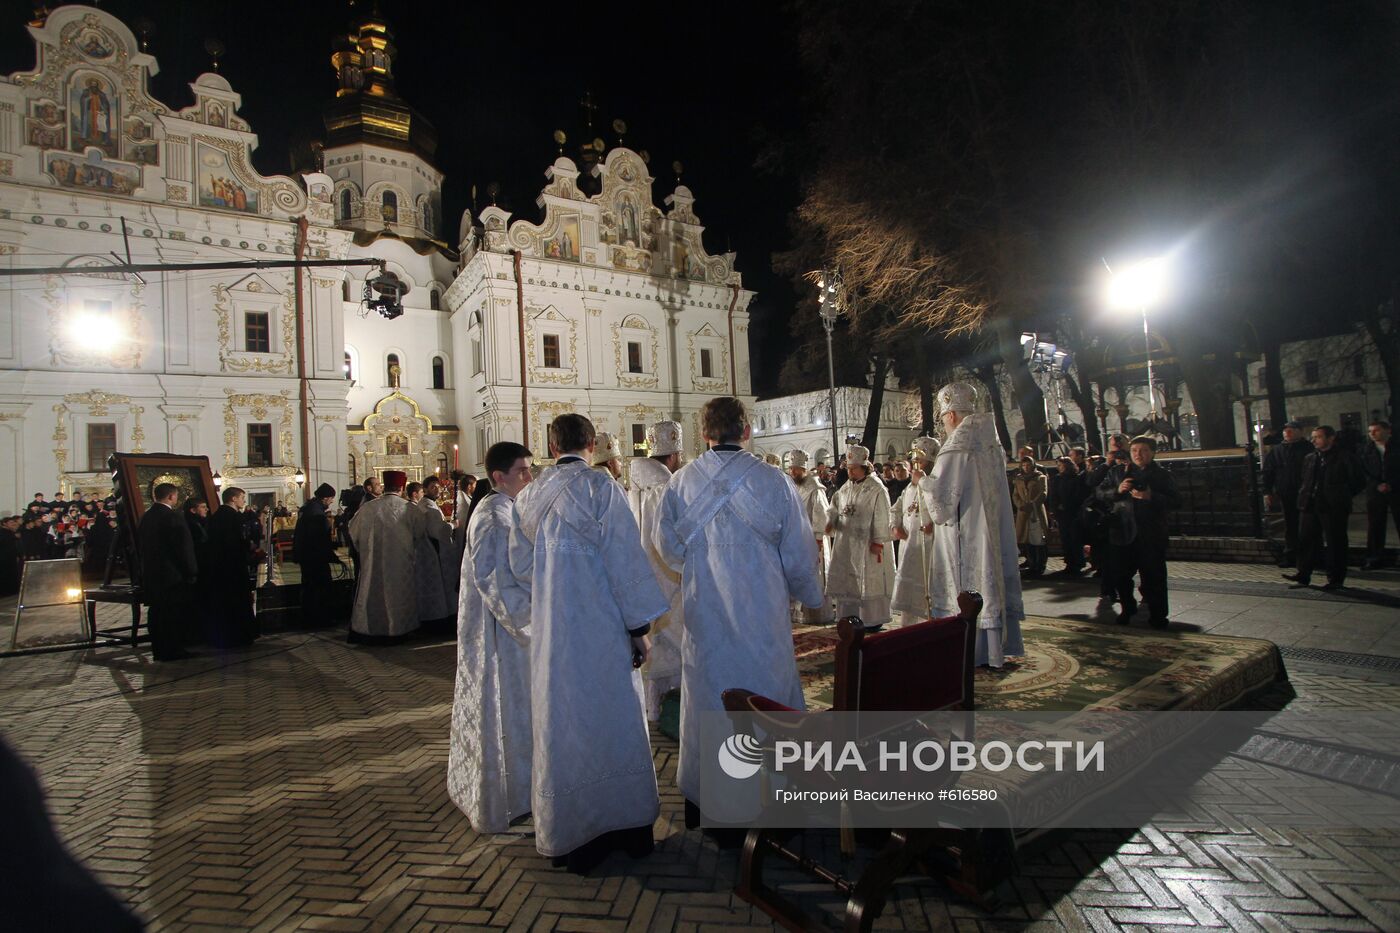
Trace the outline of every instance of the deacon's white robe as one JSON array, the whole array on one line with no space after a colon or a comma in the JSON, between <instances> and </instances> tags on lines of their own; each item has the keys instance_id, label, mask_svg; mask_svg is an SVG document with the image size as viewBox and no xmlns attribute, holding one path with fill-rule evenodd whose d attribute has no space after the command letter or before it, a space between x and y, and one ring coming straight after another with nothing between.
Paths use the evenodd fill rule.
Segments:
<instances>
[{"instance_id":1,"label":"deacon's white robe","mask_svg":"<svg viewBox=\"0 0 1400 933\"><path fill-rule=\"evenodd\" d=\"M828 536L831 552L827 570L827 598L834 602L837 618L857 615L867 624L880 624L890 620L894 575L894 560L888 514L890 505L887 490L879 480L871 476L859 482L850 480L841 486L831 498L827 521L833 530ZM869 551L872 543L884 544L883 553L878 557Z\"/></svg>"},{"instance_id":2,"label":"deacon's white robe","mask_svg":"<svg viewBox=\"0 0 1400 933\"><path fill-rule=\"evenodd\" d=\"M538 851L547 856L563 856L605 832L653 824L659 813L659 798L643 707L633 683L631 633L644 632L668 607L644 553L623 488L608 475L573 459L547 470L516 499L516 523L509 555L514 576L531 591L530 663L535 693L532 711L534 737L532 807Z\"/></svg>"},{"instance_id":3,"label":"deacon's white robe","mask_svg":"<svg viewBox=\"0 0 1400 933\"><path fill-rule=\"evenodd\" d=\"M900 527L909 536L901 542L901 557L898 565L891 604L891 609L920 620L929 617L930 579L934 565L932 559L933 532L925 534L922 529L933 523L919 488L911 482L888 512L891 527Z\"/></svg>"},{"instance_id":4,"label":"deacon's white robe","mask_svg":"<svg viewBox=\"0 0 1400 933\"><path fill-rule=\"evenodd\" d=\"M467 558L462 564L458 611L458 655L448 763L448 793L478 833L504 833L512 820L531 810L532 735L529 654L530 594L512 575L508 552L514 523L514 503L507 495L496 493L482 499L467 528Z\"/></svg>"},{"instance_id":5,"label":"deacon's white robe","mask_svg":"<svg viewBox=\"0 0 1400 933\"><path fill-rule=\"evenodd\" d=\"M1025 616L1018 565L1018 550L1006 472L1005 455L997 437L991 413L973 413L957 426L941 449L931 474L921 482L921 490L935 525L931 586L933 616L942 617L958 613L957 594L964 590L978 592L985 600L980 619L975 663L1001 667L1005 657L1024 654L1020 625Z\"/></svg>"},{"instance_id":6,"label":"deacon's white robe","mask_svg":"<svg viewBox=\"0 0 1400 933\"><path fill-rule=\"evenodd\" d=\"M451 528L436 501L424 497L415 506L422 513L421 532L416 540L415 570L418 593L418 616L421 621L439 620L452 616L457 605L457 585L460 572L460 561L451 539Z\"/></svg>"},{"instance_id":7,"label":"deacon's white robe","mask_svg":"<svg viewBox=\"0 0 1400 933\"><path fill-rule=\"evenodd\" d=\"M670 607L669 611L653 622L651 631L652 645L650 656L643 670L647 718L654 722L659 718L661 695L681 685L681 653L683 614L681 599L680 574L665 563L656 549L653 541L663 495L672 475L665 465L650 458L637 458L631 461L628 501L639 528L643 548L647 553L658 584Z\"/></svg>"},{"instance_id":8,"label":"deacon's white robe","mask_svg":"<svg viewBox=\"0 0 1400 933\"><path fill-rule=\"evenodd\" d=\"M424 516L422 511L399 495L385 494L361 505L349 525L350 536L360 556L360 572L356 585L351 627L358 634L380 637L408 634L419 627L415 569L416 542Z\"/></svg>"},{"instance_id":9,"label":"deacon's white robe","mask_svg":"<svg viewBox=\"0 0 1400 933\"><path fill-rule=\"evenodd\" d=\"M700 801L700 713L723 710L721 692L731 688L746 688L798 709L805 708L794 656L790 615L791 599L815 608L824 601L816 570L816 548L811 526L789 478L746 451L709 451L677 472L664 493L655 545L670 566L681 573L685 624L683 650L681 741L678 781L682 793L692 802Z\"/></svg>"},{"instance_id":10,"label":"deacon's white robe","mask_svg":"<svg viewBox=\"0 0 1400 933\"><path fill-rule=\"evenodd\" d=\"M819 582L824 592L826 591L825 528L828 518L829 502L825 489L810 473L801 483L791 480L797 493L804 515L808 518L817 548L817 560L816 564ZM824 598L820 607L803 611L803 620L814 623L832 621L832 615L829 602Z\"/></svg>"}]
</instances>

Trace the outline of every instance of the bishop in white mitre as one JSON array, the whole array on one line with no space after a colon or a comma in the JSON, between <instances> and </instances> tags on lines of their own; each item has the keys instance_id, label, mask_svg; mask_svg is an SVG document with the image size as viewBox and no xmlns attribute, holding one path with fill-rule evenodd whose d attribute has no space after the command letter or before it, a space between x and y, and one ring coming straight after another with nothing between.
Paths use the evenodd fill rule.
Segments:
<instances>
[{"instance_id":1,"label":"bishop in white mitre","mask_svg":"<svg viewBox=\"0 0 1400 933\"><path fill-rule=\"evenodd\" d=\"M937 401L941 420L948 433L931 474L919 483L935 525L930 588L934 618L957 614L957 596L960 591L975 591L983 597L976 650L976 664L1002 668L1005 657L1024 654L1020 625L1025 616L1018 565L1018 550L1007 478L1005 452L998 439L992 414L977 411L975 389L967 383L953 383L940 390Z\"/></svg>"},{"instance_id":2,"label":"bishop in white mitre","mask_svg":"<svg viewBox=\"0 0 1400 933\"><path fill-rule=\"evenodd\" d=\"M611 476L620 483L623 479L622 451L620 441L615 435L608 432L599 432L596 436L595 448L591 460L592 467Z\"/></svg>"},{"instance_id":3,"label":"bishop in white mitre","mask_svg":"<svg viewBox=\"0 0 1400 933\"><path fill-rule=\"evenodd\" d=\"M836 617L859 616L866 625L880 625L890 620L894 570L889 519L889 495L881 480L870 472L869 449L853 444L846 453L848 480L831 497L825 529L831 550L827 568L827 598L834 601Z\"/></svg>"},{"instance_id":4,"label":"bishop in white mitre","mask_svg":"<svg viewBox=\"0 0 1400 933\"><path fill-rule=\"evenodd\" d=\"M741 447L751 434L743 402L730 396L710 400L701 411L702 429L711 449L678 471L665 489L655 543L660 554L682 577L684 625L679 787L686 799L686 826L698 826L702 768L701 715L723 711L721 692L731 688L745 688L797 709L805 708L794 655L789 605L792 599L812 608L821 604L822 594L816 570L816 548L809 521L789 479Z\"/></svg>"},{"instance_id":5,"label":"bishop in white mitre","mask_svg":"<svg viewBox=\"0 0 1400 933\"><path fill-rule=\"evenodd\" d=\"M361 505L347 528L360 556L350 628L350 640L372 640L398 638L419 628L415 570L416 542L424 514L404 498L407 476L402 471L385 471L383 475L384 494Z\"/></svg>"},{"instance_id":6,"label":"bishop in white mitre","mask_svg":"<svg viewBox=\"0 0 1400 933\"><path fill-rule=\"evenodd\" d=\"M901 559L896 572L891 608L902 615L906 624L928 618L931 607L930 577L933 565L931 558L934 526L918 484L930 471L938 454L939 442L930 436L915 439L910 456L912 478L890 509L890 522L893 536L903 542Z\"/></svg>"},{"instance_id":7,"label":"bishop in white mitre","mask_svg":"<svg viewBox=\"0 0 1400 933\"><path fill-rule=\"evenodd\" d=\"M649 432L649 457L633 459L630 466L628 500L659 587L670 604L669 610L651 624L652 649L643 671L646 710L649 721L659 719L661 696L681 685L682 608L680 574L663 560L654 543L662 497L673 474L680 468L683 445L682 424L668 420L653 425Z\"/></svg>"},{"instance_id":8,"label":"bishop in white mitre","mask_svg":"<svg viewBox=\"0 0 1400 933\"><path fill-rule=\"evenodd\" d=\"M512 574L509 558L510 539L514 528L514 499L531 481L531 452L516 442L499 442L487 450L485 462L493 490L475 508L467 528L458 602L458 652L448 760L448 793L479 834L504 833L511 823L531 810L532 733L529 652L530 594Z\"/></svg>"},{"instance_id":9,"label":"bishop in white mitre","mask_svg":"<svg viewBox=\"0 0 1400 933\"><path fill-rule=\"evenodd\" d=\"M829 505L825 489L814 477L807 474L808 456L804 451L793 451L789 456L788 474L792 481L804 514L809 522L817 549L817 573L824 593L826 589L826 571L824 559L824 541ZM823 598L821 607L813 609L801 607L801 620L809 624L820 624L832 621L831 604Z\"/></svg>"},{"instance_id":10,"label":"bishop in white mitre","mask_svg":"<svg viewBox=\"0 0 1400 933\"><path fill-rule=\"evenodd\" d=\"M650 647L649 625L670 607L657 585L622 487L608 474L589 467L597 443L593 425L586 417L572 413L559 416L550 424L551 448L558 461L518 496L510 554L512 573L531 590L530 665L535 690L532 714L534 737L532 808L537 850L577 873L586 871L615 847L639 857L652 851L652 825L659 813L659 798L644 710L633 681L634 661L643 662Z\"/></svg>"}]
</instances>

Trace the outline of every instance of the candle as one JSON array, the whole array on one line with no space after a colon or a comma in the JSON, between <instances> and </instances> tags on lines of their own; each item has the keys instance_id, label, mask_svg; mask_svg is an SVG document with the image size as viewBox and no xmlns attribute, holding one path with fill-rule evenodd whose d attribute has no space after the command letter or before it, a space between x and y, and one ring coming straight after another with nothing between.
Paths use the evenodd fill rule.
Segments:
<instances>
[{"instance_id":1,"label":"candle","mask_svg":"<svg viewBox=\"0 0 1400 933\"><path fill-rule=\"evenodd\" d=\"M459 445L454 443L453 447L454 451L453 466L454 471L459 469Z\"/></svg>"}]
</instances>

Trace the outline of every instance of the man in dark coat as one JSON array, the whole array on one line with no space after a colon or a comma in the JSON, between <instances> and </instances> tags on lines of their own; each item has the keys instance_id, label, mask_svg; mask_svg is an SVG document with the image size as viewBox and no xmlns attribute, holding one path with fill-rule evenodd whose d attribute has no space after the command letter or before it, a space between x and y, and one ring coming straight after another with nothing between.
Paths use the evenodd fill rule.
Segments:
<instances>
[{"instance_id":1,"label":"man in dark coat","mask_svg":"<svg viewBox=\"0 0 1400 933\"><path fill-rule=\"evenodd\" d=\"M158 661L180 660L191 656L181 648L181 627L190 608L190 592L197 578L197 564L190 532L182 516L175 509L179 490L174 484L161 483L153 491L154 502L142 517L137 534L142 573L141 578L143 601L149 606L148 621L154 659Z\"/></svg>"},{"instance_id":2,"label":"man in dark coat","mask_svg":"<svg viewBox=\"0 0 1400 933\"><path fill-rule=\"evenodd\" d=\"M209 576L206 591L209 599L210 642L217 647L236 647L250 645L257 635L252 598L253 583L249 574L250 552L245 534L243 509L246 502L246 492L238 487L226 487L221 494L223 504L208 520L208 554Z\"/></svg>"},{"instance_id":3,"label":"man in dark coat","mask_svg":"<svg viewBox=\"0 0 1400 933\"><path fill-rule=\"evenodd\" d=\"M0 522L0 597L18 594L20 581L21 551L19 533L21 516L9 516Z\"/></svg>"},{"instance_id":4,"label":"man in dark coat","mask_svg":"<svg viewBox=\"0 0 1400 933\"><path fill-rule=\"evenodd\" d=\"M1337 590L1344 586L1347 568L1348 524L1353 499L1365 486L1365 477L1356 454L1337 446L1335 428L1323 424L1312 431L1313 451L1304 460L1298 502L1300 515L1298 569L1295 574L1283 574L1297 589L1310 586L1312 571L1322 560L1324 540L1326 545L1326 570L1328 581L1323 590Z\"/></svg>"},{"instance_id":5,"label":"man in dark coat","mask_svg":"<svg viewBox=\"0 0 1400 933\"><path fill-rule=\"evenodd\" d=\"M1091 492L1085 485L1079 464L1083 459L1083 452L1081 448L1079 461L1072 457L1059 458L1059 472L1051 475L1048 502L1058 528L1065 566L1056 576L1080 577L1084 567L1084 536L1080 516L1082 505Z\"/></svg>"},{"instance_id":6,"label":"man in dark coat","mask_svg":"<svg viewBox=\"0 0 1400 933\"><path fill-rule=\"evenodd\" d=\"M301 506L293 536L292 559L299 564L301 571L301 620L303 627L318 628L332 624L331 601L331 563L341 563L335 555L331 523L328 510L336 495L334 487L324 483L315 490L314 497Z\"/></svg>"},{"instance_id":7,"label":"man in dark coat","mask_svg":"<svg viewBox=\"0 0 1400 933\"><path fill-rule=\"evenodd\" d=\"M1392 442L1391 423L1381 420L1371 422L1368 432L1370 440L1364 445L1361 458L1367 484L1367 557L1363 569L1378 569L1385 562L1385 542L1388 523L1393 521L1400 535L1400 452Z\"/></svg>"},{"instance_id":8,"label":"man in dark coat","mask_svg":"<svg viewBox=\"0 0 1400 933\"><path fill-rule=\"evenodd\" d=\"M1284 550L1279 561L1279 567L1295 567L1297 558L1299 519L1297 501L1301 483L1303 462L1312 449L1298 422L1288 420L1282 429L1283 441L1269 450L1262 464L1262 480L1265 496L1265 504L1268 509L1281 508L1284 520L1285 538Z\"/></svg>"},{"instance_id":9,"label":"man in dark coat","mask_svg":"<svg viewBox=\"0 0 1400 933\"><path fill-rule=\"evenodd\" d=\"M1110 466L1095 494L1100 501L1111 504L1114 514L1109 529L1109 558L1103 573L1113 581L1114 592L1122 608L1117 618L1118 624L1127 624L1138 607L1132 592L1134 573L1141 575L1141 591L1150 611L1149 624L1156 628L1165 628L1169 621L1166 555L1168 540L1167 512L1180 506L1180 497L1174 479L1168 471L1155 463L1156 441L1150 436L1139 436L1130 441L1130 464Z\"/></svg>"}]
</instances>

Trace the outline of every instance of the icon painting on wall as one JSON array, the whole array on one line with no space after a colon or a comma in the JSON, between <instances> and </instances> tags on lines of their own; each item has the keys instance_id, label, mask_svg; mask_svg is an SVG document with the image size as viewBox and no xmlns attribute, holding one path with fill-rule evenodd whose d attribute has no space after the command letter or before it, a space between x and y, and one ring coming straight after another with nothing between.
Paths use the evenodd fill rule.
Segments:
<instances>
[{"instance_id":1,"label":"icon painting on wall","mask_svg":"<svg viewBox=\"0 0 1400 933\"><path fill-rule=\"evenodd\" d=\"M257 213L258 209L258 192L236 180L227 153L213 147L200 143L197 152L198 176L198 202L200 206L229 209Z\"/></svg>"},{"instance_id":2,"label":"icon painting on wall","mask_svg":"<svg viewBox=\"0 0 1400 933\"><path fill-rule=\"evenodd\" d=\"M578 215L569 215L561 219L559 235L546 244L546 257L576 262L579 258L580 234L580 227Z\"/></svg>"},{"instance_id":3,"label":"icon painting on wall","mask_svg":"<svg viewBox=\"0 0 1400 933\"><path fill-rule=\"evenodd\" d=\"M101 76L87 73L78 75L70 86L71 147L74 152L82 152L89 147L96 147L112 158L118 158L117 139L117 102L110 82Z\"/></svg>"},{"instance_id":4,"label":"icon painting on wall","mask_svg":"<svg viewBox=\"0 0 1400 933\"><path fill-rule=\"evenodd\" d=\"M86 57L94 59L109 59L113 53L113 48L108 39L96 30L88 30L81 34L76 43L78 48Z\"/></svg>"},{"instance_id":5,"label":"icon painting on wall","mask_svg":"<svg viewBox=\"0 0 1400 933\"><path fill-rule=\"evenodd\" d=\"M47 167L48 171L62 187L83 188L108 193L127 195L135 191L140 185L140 170L131 166L108 162L96 151L89 151L86 157L56 154L49 157Z\"/></svg>"}]
</instances>

